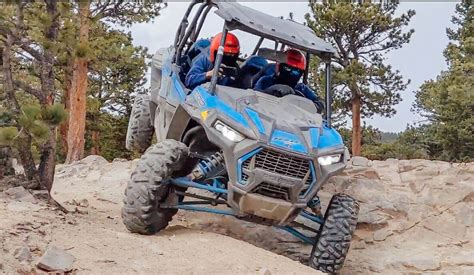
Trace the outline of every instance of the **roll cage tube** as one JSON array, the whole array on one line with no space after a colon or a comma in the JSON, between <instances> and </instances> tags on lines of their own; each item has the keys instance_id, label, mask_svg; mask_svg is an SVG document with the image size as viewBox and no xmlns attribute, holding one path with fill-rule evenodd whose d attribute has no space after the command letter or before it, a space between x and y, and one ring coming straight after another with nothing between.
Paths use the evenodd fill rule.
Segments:
<instances>
[{"instance_id":1,"label":"roll cage tube","mask_svg":"<svg viewBox=\"0 0 474 275\"><path fill-rule=\"evenodd\" d=\"M227 25L225 22L222 33L222 37L220 43L217 54L215 58L215 62L213 72L212 78L211 79L210 92L213 96L215 94L215 90L217 83L218 77L218 73L222 60L224 52L224 47L226 39L227 34L228 32Z\"/></svg>"},{"instance_id":2,"label":"roll cage tube","mask_svg":"<svg viewBox=\"0 0 474 275\"><path fill-rule=\"evenodd\" d=\"M303 83L306 84L307 84L308 80L309 68L310 60L311 56L309 52L307 52L306 55L306 64L304 73L303 78Z\"/></svg>"},{"instance_id":3,"label":"roll cage tube","mask_svg":"<svg viewBox=\"0 0 474 275\"><path fill-rule=\"evenodd\" d=\"M187 29L185 34L183 38L180 40L178 48L176 52L175 61L177 65L183 49L186 44L186 42L191 35L193 31L194 30L198 20L204 9L208 4L204 2L199 8L191 24Z\"/></svg>"},{"instance_id":4,"label":"roll cage tube","mask_svg":"<svg viewBox=\"0 0 474 275\"><path fill-rule=\"evenodd\" d=\"M197 28L194 33L192 37L191 36L191 41L195 42L196 41L199 34L202 28L206 18L211 9L212 9L213 5L208 5L201 18L198 24Z\"/></svg>"},{"instance_id":5,"label":"roll cage tube","mask_svg":"<svg viewBox=\"0 0 474 275\"><path fill-rule=\"evenodd\" d=\"M332 111L331 106L332 102L331 85L331 63L330 58L329 60L325 62L325 89L326 109L325 107L326 115L325 113L326 118L326 122L328 127L331 128L331 115Z\"/></svg>"},{"instance_id":6,"label":"roll cage tube","mask_svg":"<svg viewBox=\"0 0 474 275\"><path fill-rule=\"evenodd\" d=\"M174 47L177 47L181 40L184 35L184 31L185 31L188 25L188 18L192 10L195 5L201 2L202 1L194 0L188 7L177 31L175 36Z\"/></svg>"}]
</instances>

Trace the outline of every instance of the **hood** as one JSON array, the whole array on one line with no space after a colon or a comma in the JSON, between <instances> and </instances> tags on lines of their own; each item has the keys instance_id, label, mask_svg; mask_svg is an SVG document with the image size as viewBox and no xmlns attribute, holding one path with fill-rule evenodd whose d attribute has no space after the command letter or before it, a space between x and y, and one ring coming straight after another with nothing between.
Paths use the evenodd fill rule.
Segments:
<instances>
[{"instance_id":1,"label":"hood","mask_svg":"<svg viewBox=\"0 0 474 275\"><path fill-rule=\"evenodd\" d=\"M317 114L317 110L313 102L305 98L294 95L290 95L280 98L265 94L257 91L237 89L223 86L219 86L216 90L216 95L220 101L231 109L230 116L235 115L239 117L236 121L251 129L262 143L303 154L309 154L319 149L337 146L342 146L342 138L336 131L325 126L321 114Z\"/></svg>"}]
</instances>

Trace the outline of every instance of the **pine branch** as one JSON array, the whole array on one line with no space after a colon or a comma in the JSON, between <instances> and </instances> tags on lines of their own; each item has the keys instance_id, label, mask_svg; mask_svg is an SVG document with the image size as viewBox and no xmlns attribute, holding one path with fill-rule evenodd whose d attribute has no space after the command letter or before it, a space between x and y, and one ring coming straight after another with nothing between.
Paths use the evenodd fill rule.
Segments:
<instances>
[{"instance_id":1,"label":"pine branch","mask_svg":"<svg viewBox=\"0 0 474 275\"><path fill-rule=\"evenodd\" d=\"M41 90L36 89L27 84L22 81L17 80L13 80L13 84L18 88L35 97L42 103L46 103L46 99L44 95L41 91Z\"/></svg>"}]
</instances>

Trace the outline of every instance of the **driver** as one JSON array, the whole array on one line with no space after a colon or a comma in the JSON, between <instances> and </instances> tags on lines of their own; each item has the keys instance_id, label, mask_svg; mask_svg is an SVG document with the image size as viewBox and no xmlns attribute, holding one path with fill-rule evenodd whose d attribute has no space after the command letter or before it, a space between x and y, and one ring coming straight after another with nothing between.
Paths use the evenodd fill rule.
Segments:
<instances>
[{"instance_id":1,"label":"driver","mask_svg":"<svg viewBox=\"0 0 474 275\"><path fill-rule=\"evenodd\" d=\"M298 83L306 68L306 59L302 52L298 50L289 48L291 49L285 50L286 62L276 62L276 72L272 75L262 76L257 82L254 88L259 91L263 91L275 84L281 84L289 86L294 89L296 93L305 97L313 101L319 113L323 111L324 106L323 102L313 90L303 83Z\"/></svg>"},{"instance_id":2,"label":"driver","mask_svg":"<svg viewBox=\"0 0 474 275\"><path fill-rule=\"evenodd\" d=\"M212 77L215 58L219 47L222 36L222 32L213 37L211 42L209 55L204 54L195 61L185 79L185 84L189 89L193 89L197 86L209 81ZM237 67L237 61L240 51L239 39L232 33L227 33L222 64L223 64L229 67ZM226 76L219 77L218 84L228 86L231 84L231 78ZM222 76L222 72L218 73Z\"/></svg>"}]
</instances>

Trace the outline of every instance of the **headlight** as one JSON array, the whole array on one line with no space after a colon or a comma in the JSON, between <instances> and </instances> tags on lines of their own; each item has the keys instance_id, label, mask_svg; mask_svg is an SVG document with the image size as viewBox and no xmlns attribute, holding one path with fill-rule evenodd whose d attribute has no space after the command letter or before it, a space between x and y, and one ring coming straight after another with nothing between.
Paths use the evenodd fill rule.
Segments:
<instances>
[{"instance_id":1,"label":"headlight","mask_svg":"<svg viewBox=\"0 0 474 275\"><path fill-rule=\"evenodd\" d=\"M341 158L341 154L336 154L338 155L331 155L318 157L318 161L320 165L325 166L340 162Z\"/></svg>"},{"instance_id":2,"label":"headlight","mask_svg":"<svg viewBox=\"0 0 474 275\"><path fill-rule=\"evenodd\" d=\"M214 128L218 131L225 137L231 141L235 142L239 142L243 140L244 138L244 136L238 132L220 121L218 121L214 124Z\"/></svg>"}]
</instances>

